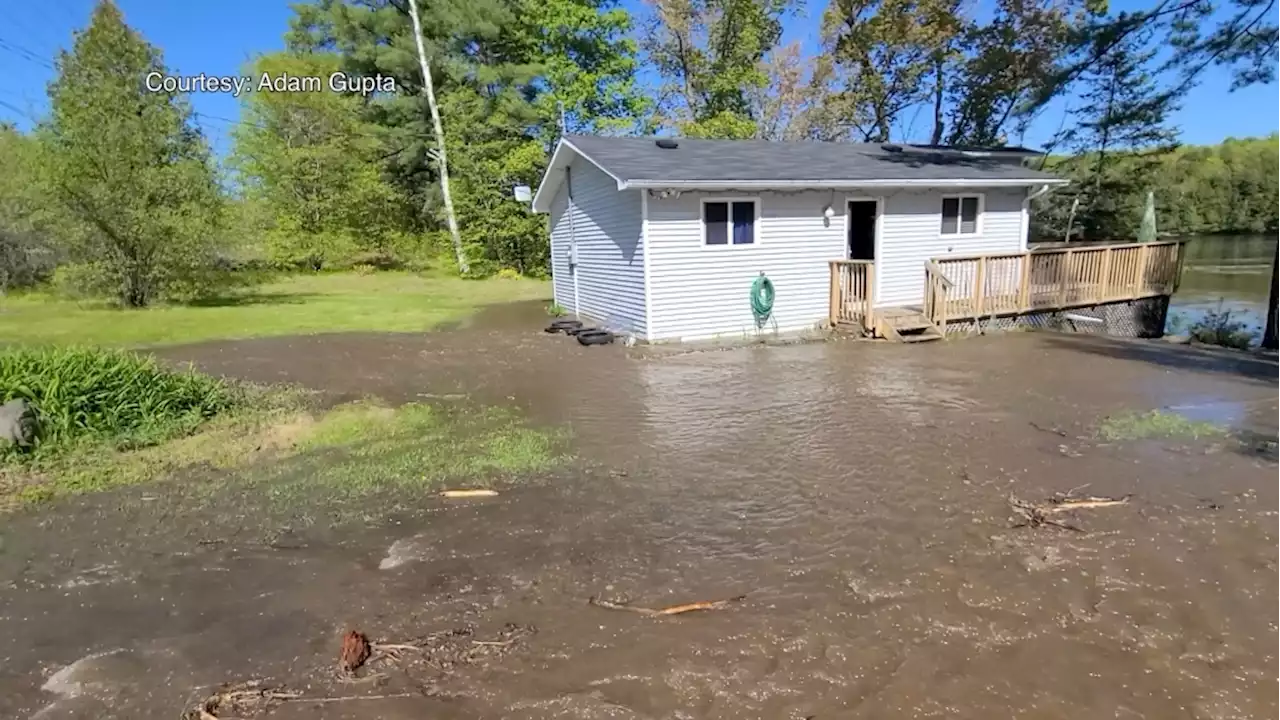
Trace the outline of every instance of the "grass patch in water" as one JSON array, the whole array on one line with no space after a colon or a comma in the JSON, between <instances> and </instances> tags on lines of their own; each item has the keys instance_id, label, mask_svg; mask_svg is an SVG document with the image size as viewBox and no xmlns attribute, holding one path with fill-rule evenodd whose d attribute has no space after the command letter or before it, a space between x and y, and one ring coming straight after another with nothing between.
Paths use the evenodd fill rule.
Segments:
<instances>
[{"instance_id":1,"label":"grass patch in water","mask_svg":"<svg viewBox=\"0 0 1280 720\"><path fill-rule=\"evenodd\" d=\"M530 427L515 413L505 409L447 410L423 404L410 404L392 408L370 400L345 404L320 414L307 410L308 398L296 392L264 391L254 410L215 419L201 432L154 447L122 452L102 448L90 449L29 468L0 469L0 506L25 504L167 478L181 483L185 476L214 470L220 480L209 488L210 494L230 481L280 502L300 500L305 497L356 498L375 491L434 488L448 480L483 487L504 476L547 470L563 459L564 432Z\"/></svg>"},{"instance_id":2,"label":"grass patch in water","mask_svg":"<svg viewBox=\"0 0 1280 720\"><path fill-rule=\"evenodd\" d=\"M1214 423L1203 421L1196 421L1179 414L1160 410L1154 410L1147 412L1127 412L1105 418L1098 427L1098 436L1109 441L1119 441L1149 439L1175 439L1180 438L1195 439L1209 437L1218 437L1226 434L1226 429Z\"/></svg>"},{"instance_id":3,"label":"grass patch in water","mask_svg":"<svg viewBox=\"0 0 1280 720\"><path fill-rule=\"evenodd\" d=\"M563 460L564 431L528 427L516 413L500 408L449 410L422 404L411 404L392 409L368 401L340 407L327 415L300 445L301 454L277 467L274 476L255 483L265 487L268 495L278 500L292 500L307 496L350 499L385 490L423 491L440 487L447 481L488 488L495 480L518 474L546 471Z\"/></svg>"}]
</instances>

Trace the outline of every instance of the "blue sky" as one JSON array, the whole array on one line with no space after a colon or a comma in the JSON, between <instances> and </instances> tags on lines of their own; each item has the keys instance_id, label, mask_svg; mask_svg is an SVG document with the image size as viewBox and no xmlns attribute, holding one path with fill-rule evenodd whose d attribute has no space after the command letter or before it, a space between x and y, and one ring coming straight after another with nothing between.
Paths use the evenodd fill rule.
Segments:
<instances>
[{"instance_id":1,"label":"blue sky","mask_svg":"<svg viewBox=\"0 0 1280 720\"><path fill-rule=\"evenodd\" d=\"M246 61L259 53L280 48L290 15L289 0L218 0L214 2L188 2L184 0L116 0L130 24L162 49L169 69L184 74L238 75ZM25 128L48 107L44 89L53 76L52 61L57 50L70 45L73 30L85 25L95 0L46 0L42 3L23 3L0 1L0 119L11 120ZM1256 86L1231 93L1229 71L1212 68L1186 99L1173 121L1182 131L1181 141L1194 144L1215 143L1229 136L1263 135L1280 130L1280 108L1276 85ZM238 101L229 95L199 94L192 97L198 120L220 155L229 149L227 131L239 112ZM808 48L816 45L821 2L814 2L808 12L787 19L784 41L801 40ZM1065 106L1060 103L1044 112L1025 138L1011 140L1039 146L1059 127ZM911 139L919 139L929 131L927 114L921 113L913 124L910 116L901 123ZM1114 0L1117 9L1135 9L1144 5L1133 0ZM640 0L623 0L624 5L636 12L641 6Z\"/></svg>"}]
</instances>

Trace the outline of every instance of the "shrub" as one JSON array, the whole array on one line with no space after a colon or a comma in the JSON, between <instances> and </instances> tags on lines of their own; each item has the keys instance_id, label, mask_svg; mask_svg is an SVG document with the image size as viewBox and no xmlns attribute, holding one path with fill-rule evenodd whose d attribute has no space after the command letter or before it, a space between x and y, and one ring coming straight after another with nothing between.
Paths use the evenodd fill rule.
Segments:
<instances>
[{"instance_id":1,"label":"shrub","mask_svg":"<svg viewBox=\"0 0 1280 720\"><path fill-rule=\"evenodd\" d=\"M110 442L122 449L145 446L192 432L198 425L234 404L235 394L225 382L193 371L179 372L162 367L154 358L122 351L73 347L40 349L23 348L0 351L0 403L23 397L37 410L36 451L55 451L86 440Z\"/></svg>"},{"instance_id":2,"label":"shrub","mask_svg":"<svg viewBox=\"0 0 1280 720\"><path fill-rule=\"evenodd\" d=\"M1217 309L1209 312L1199 321L1190 326L1189 335L1193 341L1203 343L1238 349L1249 349L1256 337L1256 332L1250 329L1245 322L1233 320L1231 311L1223 308L1221 303Z\"/></svg>"},{"instance_id":3,"label":"shrub","mask_svg":"<svg viewBox=\"0 0 1280 720\"><path fill-rule=\"evenodd\" d=\"M0 294L12 288L28 288L48 280L52 275L57 264L58 257L56 251L34 232L23 232L10 230L0 227Z\"/></svg>"},{"instance_id":4,"label":"shrub","mask_svg":"<svg viewBox=\"0 0 1280 720\"><path fill-rule=\"evenodd\" d=\"M499 279L511 280L523 278L522 277L521 273L517 270L510 268L503 268L496 273L496 277Z\"/></svg>"},{"instance_id":5,"label":"shrub","mask_svg":"<svg viewBox=\"0 0 1280 720\"><path fill-rule=\"evenodd\" d=\"M51 284L56 295L70 300L82 300L110 296L113 290L112 280L104 267L97 263L87 262L62 265L54 271Z\"/></svg>"}]
</instances>

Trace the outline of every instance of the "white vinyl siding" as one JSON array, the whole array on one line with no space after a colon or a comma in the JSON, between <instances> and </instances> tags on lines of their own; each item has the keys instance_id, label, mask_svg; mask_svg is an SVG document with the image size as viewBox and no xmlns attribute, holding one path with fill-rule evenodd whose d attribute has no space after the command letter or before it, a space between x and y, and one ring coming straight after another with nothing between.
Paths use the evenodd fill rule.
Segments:
<instances>
[{"instance_id":1,"label":"white vinyl siding","mask_svg":"<svg viewBox=\"0 0 1280 720\"><path fill-rule=\"evenodd\" d=\"M942 196L957 197L956 193L937 191L897 191L884 195L883 216L876 263L877 305L883 307L919 305L923 300L924 264L929 259L954 255L967 255L987 253L1023 252L1022 200L1026 197L1026 188L982 188L965 194L966 198L981 194L977 232L973 234L942 234Z\"/></svg>"},{"instance_id":2,"label":"white vinyl siding","mask_svg":"<svg viewBox=\"0 0 1280 720\"><path fill-rule=\"evenodd\" d=\"M611 330L630 332L642 336L646 333L644 274L640 191L618 191L616 181L585 160L576 157L569 167L570 181L562 184L553 201L551 210L553 283L556 302L564 309L597 322ZM575 306L573 273L568 264L571 233L577 240L577 295L582 307ZM570 217L568 192L571 186L573 213Z\"/></svg>"},{"instance_id":3,"label":"white vinyl siding","mask_svg":"<svg viewBox=\"0 0 1280 720\"><path fill-rule=\"evenodd\" d=\"M810 329L826 320L829 310L829 261L847 257L842 198L824 190L787 193L763 193L726 198L724 194L686 192L677 197L647 199L650 303L650 339L691 339L751 335L757 331L749 299L752 284L762 271L774 284L776 294L772 317L764 332ZM753 244L708 246L703 244L702 200L758 200ZM824 222L823 210L831 202L839 215Z\"/></svg>"},{"instance_id":4,"label":"white vinyl siding","mask_svg":"<svg viewBox=\"0 0 1280 720\"><path fill-rule=\"evenodd\" d=\"M553 287L553 296L555 304L567 311L572 311L574 301L572 276L568 265L568 252L570 233L570 219L567 211L568 195L566 186L562 183L553 199L549 215L551 231L551 246L550 250Z\"/></svg>"}]
</instances>

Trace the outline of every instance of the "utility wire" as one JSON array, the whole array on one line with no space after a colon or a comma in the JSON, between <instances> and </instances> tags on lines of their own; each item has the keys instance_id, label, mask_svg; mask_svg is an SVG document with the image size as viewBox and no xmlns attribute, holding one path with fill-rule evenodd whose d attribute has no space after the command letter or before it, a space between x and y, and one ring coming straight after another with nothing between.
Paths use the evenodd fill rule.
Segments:
<instances>
[{"instance_id":1,"label":"utility wire","mask_svg":"<svg viewBox=\"0 0 1280 720\"><path fill-rule=\"evenodd\" d=\"M55 69L53 64L28 49L4 39L0 37L0 49L6 50L11 54L25 60L42 66L51 70Z\"/></svg>"}]
</instances>

